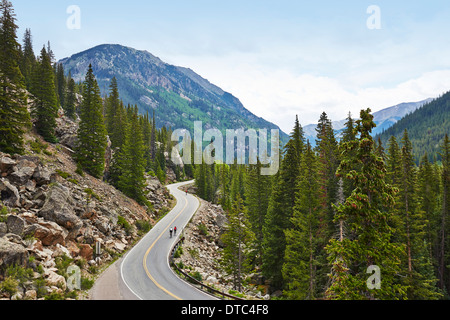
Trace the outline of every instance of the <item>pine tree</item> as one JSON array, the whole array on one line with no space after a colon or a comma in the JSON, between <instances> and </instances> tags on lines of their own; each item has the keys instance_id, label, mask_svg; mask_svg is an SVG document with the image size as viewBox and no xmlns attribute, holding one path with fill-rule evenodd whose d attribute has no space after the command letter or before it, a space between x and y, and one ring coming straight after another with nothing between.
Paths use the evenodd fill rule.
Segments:
<instances>
[{"instance_id":1,"label":"pine tree","mask_svg":"<svg viewBox=\"0 0 450 320\"><path fill-rule=\"evenodd\" d=\"M134 199L142 204L146 203L144 191L145 187L145 179L144 174L145 170L144 147L142 130L139 124L139 119L137 106L133 108L133 114L131 118L130 124L127 128L126 135L126 139L125 143L120 151L119 163L120 171L121 171L118 182L118 188L126 195Z\"/></svg>"},{"instance_id":2,"label":"pine tree","mask_svg":"<svg viewBox=\"0 0 450 320\"><path fill-rule=\"evenodd\" d=\"M115 77L113 77L110 84L109 90L109 95L105 102L105 113L104 111L105 118L105 122L107 131L110 137L110 139L115 128L114 123L114 118L119 108L120 100L118 89L117 81ZM113 142L114 139L111 138L112 146L114 148L117 146Z\"/></svg>"},{"instance_id":3,"label":"pine tree","mask_svg":"<svg viewBox=\"0 0 450 320\"><path fill-rule=\"evenodd\" d=\"M442 172L441 179L442 183L441 208L441 212L439 224L439 231L438 256L437 254L438 262L438 278L439 280L438 285L440 289L448 291L450 287L450 278L448 265L450 264L448 260L448 253L449 239L448 235L449 231L449 219L450 207L449 203L450 199L450 141L448 135L446 134L442 143L440 155L442 159Z\"/></svg>"},{"instance_id":4,"label":"pine tree","mask_svg":"<svg viewBox=\"0 0 450 320\"><path fill-rule=\"evenodd\" d=\"M336 171L339 165L338 143L337 143L331 121L325 112L323 112L320 117L316 130L317 133L316 148L319 159L319 168L321 185L323 190L322 197L322 204L324 208L324 223L327 230L328 237L330 237L334 230L334 227L332 223L334 215L333 205L337 203L338 185L339 180L336 176Z\"/></svg>"},{"instance_id":5,"label":"pine tree","mask_svg":"<svg viewBox=\"0 0 450 320\"><path fill-rule=\"evenodd\" d=\"M301 131L297 129L298 123L297 121L290 138L284 149L284 157L281 162L279 172L273 176L272 190L263 229L263 249L264 247L262 270L264 276L271 281L271 285L275 288L282 288L283 284L282 268L285 255L286 241L284 230L291 228L291 224L290 220L293 215L293 211L297 189L298 180L300 176L300 165L301 161L299 146L303 143L301 136L295 133Z\"/></svg>"},{"instance_id":6,"label":"pine tree","mask_svg":"<svg viewBox=\"0 0 450 320\"><path fill-rule=\"evenodd\" d=\"M66 116L72 119L75 119L76 111L76 96L75 87L76 85L74 80L71 76L69 73L67 91L65 105L65 112Z\"/></svg>"},{"instance_id":7,"label":"pine tree","mask_svg":"<svg viewBox=\"0 0 450 320\"><path fill-rule=\"evenodd\" d=\"M36 120L35 125L38 133L42 135L45 140L52 143L56 142L55 132L56 124L56 119L58 111L57 100L55 89L54 77L53 70L48 53L44 47L41 51L41 54L33 71L31 87L31 92L34 97L32 105L32 115Z\"/></svg>"},{"instance_id":8,"label":"pine tree","mask_svg":"<svg viewBox=\"0 0 450 320\"><path fill-rule=\"evenodd\" d=\"M59 104L65 111L66 109L66 95L67 87L63 64L59 63L56 66L56 78L55 85L56 85Z\"/></svg>"},{"instance_id":9,"label":"pine tree","mask_svg":"<svg viewBox=\"0 0 450 320\"><path fill-rule=\"evenodd\" d=\"M81 167L95 177L101 178L105 165L105 152L107 145L107 139L102 110L103 109L102 102L98 85L92 70L92 66L90 64L83 86L83 100L80 107L80 121L78 133L78 139L76 151L76 158Z\"/></svg>"},{"instance_id":10,"label":"pine tree","mask_svg":"<svg viewBox=\"0 0 450 320\"><path fill-rule=\"evenodd\" d=\"M261 175L261 163L258 158L256 165L250 165L247 172L245 182L245 204L248 210L248 215L252 230L256 237L256 244L257 264L261 265L262 261L263 250L262 246L263 240L263 227L268 208L271 189L271 181L270 176Z\"/></svg>"},{"instance_id":11,"label":"pine tree","mask_svg":"<svg viewBox=\"0 0 450 320\"><path fill-rule=\"evenodd\" d=\"M23 49L21 61L20 66L21 71L24 77L26 86L29 91L31 86L32 71L37 61L34 52L33 48L31 31L30 29L26 29L23 40Z\"/></svg>"},{"instance_id":12,"label":"pine tree","mask_svg":"<svg viewBox=\"0 0 450 320\"><path fill-rule=\"evenodd\" d=\"M195 177L195 182L197 189L197 195L201 198L205 200L210 200L209 187L208 182L209 184L209 173L208 175L209 168L206 163L202 162L202 163L196 166Z\"/></svg>"},{"instance_id":13,"label":"pine tree","mask_svg":"<svg viewBox=\"0 0 450 320\"><path fill-rule=\"evenodd\" d=\"M361 111L360 120L356 121L356 128L359 138L345 145L345 150L355 150L350 159L344 150L342 161L337 172L339 178L343 170L349 167L360 167L358 171L352 171L344 177L355 181L355 189L345 202L335 207L337 212L334 222L345 221L347 232L347 236L342 239L331 239L326 249L329 255L329 261L332 266L331 279L331 284L327 291L327 296L332 299L399 299L404 297L405 289L398 277L401 260L404 256L404 247L391 241L392 229L390 225L392 214L387 208L392 208L394 204L395 189L385 182L384 178L386 170L384 161L375 154L374 143L371 135L372 129L375 125L370 109ZM380 289L370 289L367 285L368 275L366 271L372 265L378 266L382 274L382 281Z\"/></svg>"},{"instance_id":14,"label":"pine tree","mask_svg":"<svg viewBox=\"0 0 450 320\"><path fill-rule=\"evenodd\" d=\"M23 136L26 130L31 126L30 117L27 107L27 97L24 85L24 80L19 68L18 63L20 56L20 46L17 40L16 32L18 27L15 23L15 15L11 2L5 0L0 1L0 104L0 151L11 154L23 152Z\"/></svg>"},{"instance_id":15,"label":"pine tree","mask_svg":"<svg viewBox=\"0 0 450 320\"><path fill-rule=\"evenodd\" d=\"M254 236L250 229L246 211L242 199L238 196L231 209L228 216L228 222L225 233L222 236L224 247L222 255L221 264L225 272L233 277L234 289L240 291L242 288L243 275L249 271L249 263L248 258L252 249L249 244L254 243Z\"/></svg>"},{"instance_id":16,"label":"pine tree","mask_svg":"<svg viewBox=\"0 0 450 320\"><path fill-rule=\"evenodd\" d=\"M344 144L355 140L356 138L354 127L355 125L354 121L350 112L349 112L346 123L345 124L345 128L342 133L342 138L340 142L340 148L341 150ZM344 179L343 182L343 191L344 195L346 198L350 196L355 187L354 184L353 180L349 179ZM352 170L358 169L356 168L348 168L347 172L342 171L343 177L347 174ZM349 157L354 157L351 155L349 155ZM352 151L347 151L350 152L354 152Z\"/></svg>"},{"instance_id":17,"label":"pine tree","mask_svg":"<svg viewBox=\"0 0 450 320\"><path fill-rule=\"evenodd\" d=\"M400 183L401 171L401 152L396 137L392 135L388 142L388 152L386 161L387 171L387 182L396 187L398 187Z\"/></svg>"},{"instance_id":18,"label":"pine tree","mask_svg":"<svg viewBox=\"0 0 450 320\"><path fill-rule=\"evenodd\" d=\"M304 139L305 141L303 129L300 124L299 122L298 115L296 117L294 128L291 136L294 142L296 150L297 150L297 155L298 159L301 159L301 155L303 154L305 148L305 144Z\"/></svg>"},{"instance_id":19,"label":"pine tree","mask_svg":"<svg viewBox=\"0 0 450 320\"><path fill-rule=\"evenodd\" d=\"M157 135L156 124L155 112L153 111L152 125L152 129L150 145L150 158L152 163L154 163L156 158L157 149L156 144L157 137L155 136Z\"/></svg>"},{"instance_id":20,"label":"pine tree","mask_svg":"<svg viewBox=\"0 0 450 320\"><path fill-rule=\"evenodd\" d=\"M427 222L425 240L429 247L428 250L430 254L430 258L434 257L433 252L434 248L433 244L437 242L437 232L435 232L435 226L437 223L439 215L439 208L438 204L439 194L439 184L435 183L439 180L439 175L430 161L426 152L420 163L418 174L418 183L417 194L420 205L420 210L423 211L428 223Z\"/></svg>"},{"instance_id":21,"label":"pine tree","mask_svg":"<svg viewBox=\"0 0 450 320\"><path fill-rule=\"evenodd\" d=\"M291 220L293 227L285 231L286 239L286 248L283 269L283 275L286 286L285 293L288 298L301 300L308 299L315 299L320 293L317 284L318 277L317 270L320 265L318 259L320 248L319 225L320 211L323 209L320 203L321 187L319 184L318 164L316 156L308 141L302 164L301 173L293 216Z\"/></svg>"},{"instance_id":22,"label":"pine tree","mask_svg":"<svg viewBox=\"0 0 450 320\"><path fill-rule=\"evenodd\" d=\"M110 137L111 143L111 148L114 149L119 148L123 146L125 142L125 133L126 125L127 121L132 120L134 116L133 114L130 115L130 119L128 119L127 112L119 96L117 81L115 77L111 80L110 89L110 93L106 100L106 118L105 120L107 131ZM129 111L134 109L129 107Z\"/></svg>"},{"instance_id":23,"label":"pine tree","mask_svg":"<svg viewBox=\"0 0 450 320\"><path fill-rule=\"evenodd\" d=\"M226 164L218 164L219 168L219 172L218 176L220 180L219 188L220 192L220 196L219 203L222 207L226 211L231 209L230 192L230 167Z\"/></svg>"},{"instance_id":24,"label":"pine tree","mask_svg":"<svg viewBox=\"0 0 450 320\"><path fill-rule=\"evenodd\" d=\"M152 125L149 116L148 112L140 119L142 119L142 123L141 125L143 133L144 149L145 167L147 171L151 166L150 145L151 141L151 137Z\"/></svg>"},{"instance_id":25,"label":"pine tree","mask_svg":"<svg viewBox=\"0 0 450 320\"><path fill-rule=\"evenodd\" d=\"M397 205L400 224L399 232L402 243L406 244L406 253L407 257L405 265L405 271L406 275L405 284L408 288L407 293L408 299L432 299L438 297L435 287L437 279L434 278L432 265L429 252L425 240L425 229L428 222L423 211L420 210L416 195L417 179L416 168L413 156L411 140L409 140L408 131L405 129L402 140L401 159L401 175L399 193Z\"/></svg>"}]
</instances>

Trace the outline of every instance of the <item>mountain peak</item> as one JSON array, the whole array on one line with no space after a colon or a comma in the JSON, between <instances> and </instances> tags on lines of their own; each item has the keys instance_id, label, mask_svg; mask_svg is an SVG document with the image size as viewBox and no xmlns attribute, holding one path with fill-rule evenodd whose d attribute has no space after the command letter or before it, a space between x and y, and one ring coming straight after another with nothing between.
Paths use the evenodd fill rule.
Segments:
<instances>
[{"instance_id":1,"label":"mountain peak","mask_svg":"<svg viewBox=\"0 0 450 320\"><path fill-rule=\"evenodd\" d=\"M389 107L373 113L374 121L377 125L372 131L372 135L374 136L381 133L389 128L408 114L412 113L421 107L433 100L432 98L430 98L417 102L413 102L401 103L391 107ZM311 144L315 145L316 136L316 132L315 130L317 126L316 124L311 124L304 127L305 137L310 140ZM345 126L346 120L332 121L333 128L338 134L342 131ZM357 115L352 115L353 118L357 118Z\"/></svg>"},{"instance_id":2,"label":"mountain peak","mask_svg":"<svg viewBox=\"0 0 450 320\"><path fill-rule=\"evenodd\" d=\"M243 106L239 99L221 89L196 73L191 69L168 64L147 51L138 50L117 44L103 44L73 55L60 61L63 65L66 73L70 72L75 81L83 81L89 65L91 64L103 95L108 94L111 78L116 77L121 98L127 104L137 105L141 113L156 111L157 125L178 128L192 129L194 121L202 121L207 128L227 129L250 128L279 129L279 127L253 114ZM288 136L280 130L280 135L284 141Z\"/></svg>"}]
</instances>

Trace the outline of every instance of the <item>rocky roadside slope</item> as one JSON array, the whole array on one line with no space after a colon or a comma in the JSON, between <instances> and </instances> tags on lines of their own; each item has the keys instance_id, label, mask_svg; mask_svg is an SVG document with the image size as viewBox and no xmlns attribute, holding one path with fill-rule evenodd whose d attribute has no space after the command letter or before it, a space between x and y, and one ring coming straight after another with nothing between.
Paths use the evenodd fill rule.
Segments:
<instances>
[{"instance_id":1,"label":"rocky roadside slope","mask_svg":"<svg viewBox=\"0 0 450 320\"><path fill-rule=\"evenodd\" d=\"M190 222L182 232L183 241L181 249L175 256L174 262L185 272L197 279L201 279L203 283L220 291L226 293L237 294L246 299L270 299L270 297L266 292L268 288L264 283L262 277L258 274L250 274L246 275L247 281L244 287L244 291L240 294L233 290L233 281L232 277L226 275L220 266L221 253L224 245L221 241L221 236L225 232L228 221L226 214L220 205L216 205L200 199L201 204L199 209ZM189 191L193 191L192 187Z\"/></svg>"},{"instance_id":2,"label":"rocky roadside slope","mask_svg":"<svg viewBox=\"0 0 450 320\"><path fill-rule=\"evenodd\" d=\"M26 137L26 155L9 155L0 153L0 299L39 299L48 298L57 299L78 298L67 281L70 277L67 271L70 266L78 266L81 271L81 289L88 289L92 284L96 273L132 246L153 224L160 210L167 211L170 199L168 192L156 178L148 177L148 199L153 205L153 209L149 210L127 197L110 185L87 174L80 175L72 158L72 148L76 132L76 124L60 114L57 133L61 143L55 145L44 143L40 136L30 132ZM96 243L100 243L101 255L95 255Z\"/></svg>"}]
</instances>

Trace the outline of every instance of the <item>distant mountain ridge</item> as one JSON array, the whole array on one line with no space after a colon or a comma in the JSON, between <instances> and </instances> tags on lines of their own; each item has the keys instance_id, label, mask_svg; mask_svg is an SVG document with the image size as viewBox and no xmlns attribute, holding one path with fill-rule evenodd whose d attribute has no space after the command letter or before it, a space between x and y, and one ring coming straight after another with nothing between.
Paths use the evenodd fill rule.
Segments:
<instances>
[{"instance_id":1,"label":"distant mountain ridge","mask_svg":"<svg viewBox=\"0 0 450 320\"><path fill-rule=\"evenodd\" d=\"M448 92L430 101L417 109L413 112L409 113L386 130L375 137L376 139L380 138L386 149L388 141L391 136L395 136L400 146L405 129L408 131L408 135L413 147L413 153L417 164L426 153L431 161L440 160L440 149L446 133L449 134L450 130L450 92Z\"/></svg>"},{"instance_id":2,"label":"distant mountain ridge","mask_svg":"<svg viewBox=\"0 0 450 320\"><path fill-rule=\"evenodd\" d=\"M424 105L432 101L432 97L424 100L417 102L400 103L400 104L390 107L381 110L373 113L374 121L377 125L372 132L373 137L380 134L391 127L400 120L407 115L415 111ZM316 134L316 130L317 124L311 124L303 127L305 139L309 139L311 144L315 146ZM332 121L333 128L339 137L345 126L346 120ZM359 115L352 115L352 118L357 119Z\"/></svg>"},{"instance_id":3,"label":"distant mountain ridge","mask_svg":"<svg viewBox=\"0 0 450 320\"><path fill-rule=\"evenodd\" d=\"M149 112L150 116L155 111L157 126L166 126L174 129L183 128L192 130L194 121L203 121L204 129L215 128L220 130L229 129L249 128L260 129L280 129L277 125L253 114L243 106L239 99L203 78L190 69L167 64L157 57L148 52L113 44L104 44L73 55L60 61L63 65L66 73L70 72L75 81L83 81L89 64L91 64L103 95L108 94L111 78L116 77L121 98L125 104L137 104L141 113ZM284 141L288 138L287 134L280 130L280 136Z\"/></svg>"}]
</instances>

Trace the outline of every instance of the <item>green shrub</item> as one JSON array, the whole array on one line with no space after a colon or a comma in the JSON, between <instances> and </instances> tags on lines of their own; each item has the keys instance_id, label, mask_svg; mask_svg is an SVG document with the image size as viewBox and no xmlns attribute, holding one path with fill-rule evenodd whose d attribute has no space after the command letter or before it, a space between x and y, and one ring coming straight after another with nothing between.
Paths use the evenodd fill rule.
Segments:
<instances>
[{"instance_id":1,"label":"green shrub","mask_svg":"<svg viewBox=\"0 0 450 320\"><path fill-rule=\"evenodd\" d=\"M74 184L78 185L79 184L78 180L73 178L70 178L66 180Z\"/></svg>"},{"instance_id":2,"label":"green shrub","mask_svg":"<svg viewBox=\"0 0 450 320\"><path fill-rule=\"evenodd\" d=\"M203 280L201 274L197 271L189 275L191 276L191 277L200 282Z\"/></svg>"},{"instance_id":3,"label":"green shrub","mask_svg":"<svg viewBox=\"0 0 450 320\"><path fill-rule=\"evenodd\" d=\"M199 230L201 235L207 236L208 235L208 231L206 226L203 224L199 224L198 227Z\"/></svg>"},{"instance_id":4,"label":"green shrub","mask_svg":"<svg viewBox=\"0 0 450 320\"><path fill-rule=\"evenodd\" d=\"M82 167L80 163L77 163L77 166L75 172L76 173L81 176L84 177L84 172Z\"/></svg>"},{"instance_id":5,"label":"green shrub","mask_svg":"<svg viewBox=\"0 0 450 320\"><path fill-rule=\"evenodd\" d=\"M17 280L15 278L11 277L7 277L4 281L0 283L0 292L3 292L9 294L10 297L14 295L18 290L18 286L19 284Z\"/></svg>"},{"instance_id":6,"label":"green shrub","mask_svg":"<svg viewBox=\"0 0 450 320\"><path fill-rule=\"evenodd\" d=\"M7 220L7 216L9 212L7 207L6 206L2 206L0 209L0 222L6 222Z\"/></svg>"},{"instance_id":7,"label":"green shrub","mask_svg":"<svg viewBox=\"0 0 450 320\"><path fill-rule=\"evenodd\" d=\"M51 294L47 295L46 295L44 299L47 300L65 300L64 295L60 294L56 292L52 292Z\"/></svg>"},{"instance_id":8,"label":"green shrub","mask_svg":"<svg viewBox=\"0 0 450 320\"><path fill-rule=\"evenodd\" d=\"M118 218L118 222L117 222L119 226L123 227L128 234L132 229L132 227L124 217L120 216Z\"/></svg>"},{"instance_id":9,"label":"green shrub","mask_svg":"<svg viewBox=\"0 0 450 320\"><path fill-rule=\"evenodd\" d=\"M82 277L81 280L81 290L88 290L92 288L95 282L95 280L88 278Z\"/></svg>"},{"instance_id":10,"label":"green shrub","mask_svg":"<svg viewBox=\"0 0 450 320\"><path fill-rule=\"evenodd\" d=\"M60 275L64 276L66 278L68 277L67 272L67 268L73 263L73 259L69 258L68 256L64 254L63 256L59 256L55 258L55 260L56 268L58 269L57 273Z\"/></svg>"},{"instance_id":11,"label":"green shrub","mask_svg":"<svg viewBox=\"0 0 450 320\"><path fill-rule=\"evenodd\" d=\"M60 170L56 170L56 173L62 177L62 178L67 179L71 177L71 174L68 173Z\"/></svg>"},{"instance_id":12,"label":"green shrub","mask_svg":"<svg viewBox=\"0 0 450 320\"><path fill-rule=\"evenodd\" d=\"M45 143L40 142L40 140L36 138L34 141L30 141L29 144L32 151L38 154L39 154L43 151L47 151L48 145Z\"/></svg>"},{"instance_id":13,"label":"green shrub","mask_svg":"<svg viewBox=\"0 0 450 320\"><path fill-rule=\"evenodd\" d=\"M87 188L83 190L85 191L83 192L87 193L89 197L93 197L100 201L102 201L100 196L95 193L91 188Z\"/></svg>"},{"instance_id":14,"label":"green shrub","mask_svg":"<svg viewBox=\"0 0 450 320\"><path fill-rule=\"evenodd\" d=\"M140 234L145 234L149 232L151 228L150 222L149 221L141 220L137 220L135 224Z\"/></svg>"},{"instance_id":15,"label":"green shrub","mask_svg":"<svg viewBox=\"0 0 450 320\"><path fill-rule=\"evenodd\" d=\"M183 251L182 247L180 245L175 252L174 254L174 258L178 258L182 255Z\"/></svg>"}]
</instances>

